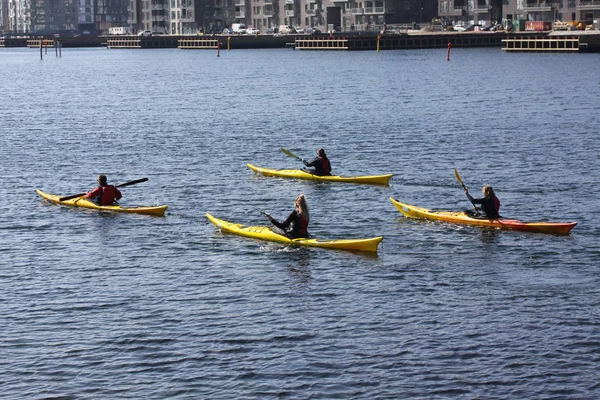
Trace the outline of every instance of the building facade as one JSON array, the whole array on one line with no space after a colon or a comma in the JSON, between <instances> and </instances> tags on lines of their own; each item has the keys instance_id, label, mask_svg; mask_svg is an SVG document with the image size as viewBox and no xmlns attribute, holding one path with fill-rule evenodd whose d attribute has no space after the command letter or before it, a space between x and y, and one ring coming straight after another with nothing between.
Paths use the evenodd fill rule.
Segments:
<instances>
[{"instance_id":1,"label":"building facade","mask_svg":"<svg viewBox=\"0 0 600 400\"><path fill-rule=\"evenodd\" d=\"M406 24L428 24L435 18L441 17L454 23L473 23L481 25L509 20L559 21L583 21L589 25L600 19L600 0L0 0L0 31L20 33L58 33L64 31L89 31L93 33L107 33L110 27L125 27L133 33L143 30L149 30L155 33L178 35L204 33L219 33L237 23L241 23L265 33L271 28L290 25L299 28L315 27L323 31L334 29L344 31L377 30L385 25Z\"/></svg>"},{"instance_id":2,"label":"building facade","mask_svg":"<svg viewBox=\"0 0 600 400\"><path fill-rule=\"evenodd\" d=\"M549 21L584 21L587 25L591 25L600 19L600 0L438 0L439 17L444 17L453 22L471 23L480 24L499 22L506 20Z\"/></svg>"}]
</instances>

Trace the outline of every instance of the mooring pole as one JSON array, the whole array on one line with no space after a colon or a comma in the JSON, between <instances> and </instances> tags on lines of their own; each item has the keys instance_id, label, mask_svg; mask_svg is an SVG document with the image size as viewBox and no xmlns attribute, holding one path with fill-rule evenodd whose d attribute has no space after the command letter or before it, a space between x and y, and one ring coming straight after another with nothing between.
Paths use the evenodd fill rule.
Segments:
<instances>
[{"instance_id":1,"label":"mooring pole","mask_svg":"<svg viewBox=\"0 0 600 400\"><path fill-rule=\"evenodd\" d=\"M217 49L218 47L217 57L220 57L220 54L221 42L218 42Z\"/></svg>"},{"instance_id":2,"label":"mooring pole","mask_svg":"<svg viewBox=\"0 0 600 400\"><path fill-rule=\"evenodd\" d=\"M451 60L450 59L450 54L451 46L452 48L451 42L448 42L447 58L447 61Z\"/></svg>"},{"instance_id":3,"label":"mooring pole","mask_svg":"<svg viewBox=\"0 0 600 400\"><path fill-rule=\"evenodd\" d=\"M40 59L43 60L43 46L42 39L40 39Z\"/></svg>"}]
</instances>

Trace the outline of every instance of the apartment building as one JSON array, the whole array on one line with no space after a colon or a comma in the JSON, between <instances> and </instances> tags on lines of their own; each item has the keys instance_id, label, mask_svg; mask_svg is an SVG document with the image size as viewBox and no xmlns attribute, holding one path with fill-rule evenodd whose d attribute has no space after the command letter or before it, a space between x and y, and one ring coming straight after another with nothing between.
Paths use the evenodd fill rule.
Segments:
<instances>
[{"instance_id":1,"label":"apartment building","mask_svg":"<svg viewBox=\"0 0 600 400\"><path fill-rule=\"evenodd\" d=\"M558 21L584 21L590 25L600 19L600 0L481 0L439 0L439 16L445 17L454 22L482 24L490 22L499 22L503 20Z\"/></svg>"},{"instance_id":2,"label":"apartment building","mask_svg":"<svg viewBox=\"0 0 600 400\"><path fill-rule=\"evenodd\" d=\"M6 31L8 26L8 1L6 0L0 0L0 32L3 32L2 33Z\"/></svg>"}]
</instances>

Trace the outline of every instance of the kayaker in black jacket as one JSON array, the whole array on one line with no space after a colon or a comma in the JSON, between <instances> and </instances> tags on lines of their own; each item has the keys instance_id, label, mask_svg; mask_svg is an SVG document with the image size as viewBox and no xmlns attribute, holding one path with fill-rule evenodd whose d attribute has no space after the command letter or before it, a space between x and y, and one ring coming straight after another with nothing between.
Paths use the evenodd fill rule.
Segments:
<instances>
[{"instance_id":1,"label":"kayaker in black jacket","mask_svg":"<svg viewBox=\"0 0 600 400\"><path fill-rule=\"evenodd\" d=\"M474 204L481 204L481 209L487 218L492 219L500 218L499 211L500 206L500 202L496 195L491 185L487 185L483 187L482 192L484 197L476 199L471 196L466 188L465 189L466 195L470 201Z\"/></svg>"},{"instance_id":2,"label":"kayaker in black jacket","mask_svg":"<svg viewBox=\"0 0 600 400\"><path fill-rule=\"evenodd\" d=\"M306 238L310 236L307 230L310 218L308 205L304 194L300 194L295 200L294 205L294 209L285 221L280 222L271 217L267 212L266 216L272 224L283 231L285 235L293 239L296 238Z\"/></svg>"},{"instance_id":3,"label":"kayaker in black jacket","mask_svg":"<svg viewBox=\"0 0 600 400\"><path fill-rule=\"evenodd\" d=\"M314 170L308 171L315 175L322 176L331 175L331 164L323 148L319 148L317 151L317 157L311 161L302 160L305 165L309 167L314 167Z\"/></svg>"}]
</instances>

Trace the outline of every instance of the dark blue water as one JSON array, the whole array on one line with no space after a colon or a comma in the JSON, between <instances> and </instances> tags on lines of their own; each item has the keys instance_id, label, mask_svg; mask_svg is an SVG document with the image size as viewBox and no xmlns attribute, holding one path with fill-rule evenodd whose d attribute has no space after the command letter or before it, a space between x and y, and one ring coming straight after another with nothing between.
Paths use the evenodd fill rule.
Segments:
<instances>
[{"instance_id":1,"label":"dark blue water","mask_svg":"<svg viewBox=\"0 0 600 400\"><path fill-rule=\"evenodd\" d=\"M0 398L170 398L195 399L313 398L317 399L566 398L600 398L600 269L599 170L600 82L596 73L600 55L556 54L508 54L498 49L454 49L448 63L445 49L377 52L224 51L218 59L214 51L65 49L60 59L51 52L41 62L35 49L0 49L0 207ZM455 167L475 195L486 182L493 185L502 203L502 215L527 220L580 222L569 236L497 231L407 220L389 203L389 197L428 208L458 210L471 207L452 173ZM204 218L205 213L245 224L265 224L258 208L283 219L299 193L305 193L311 208L311 233L327 239L385 236L377 255L289 247L221 234ZM165 218L107 214L49 205L34 193L35 188L66 196L93 188L98 173L106 173L113 184L148 176L147 183L123 188L123 204L170 205ZM319 146L327 149L335 172L345 175L395 173L391 187L311 183L254 176L245 164L277 168L301 166L278 150L281 145L308 159Z\"/></svg>"}]
</instances>

